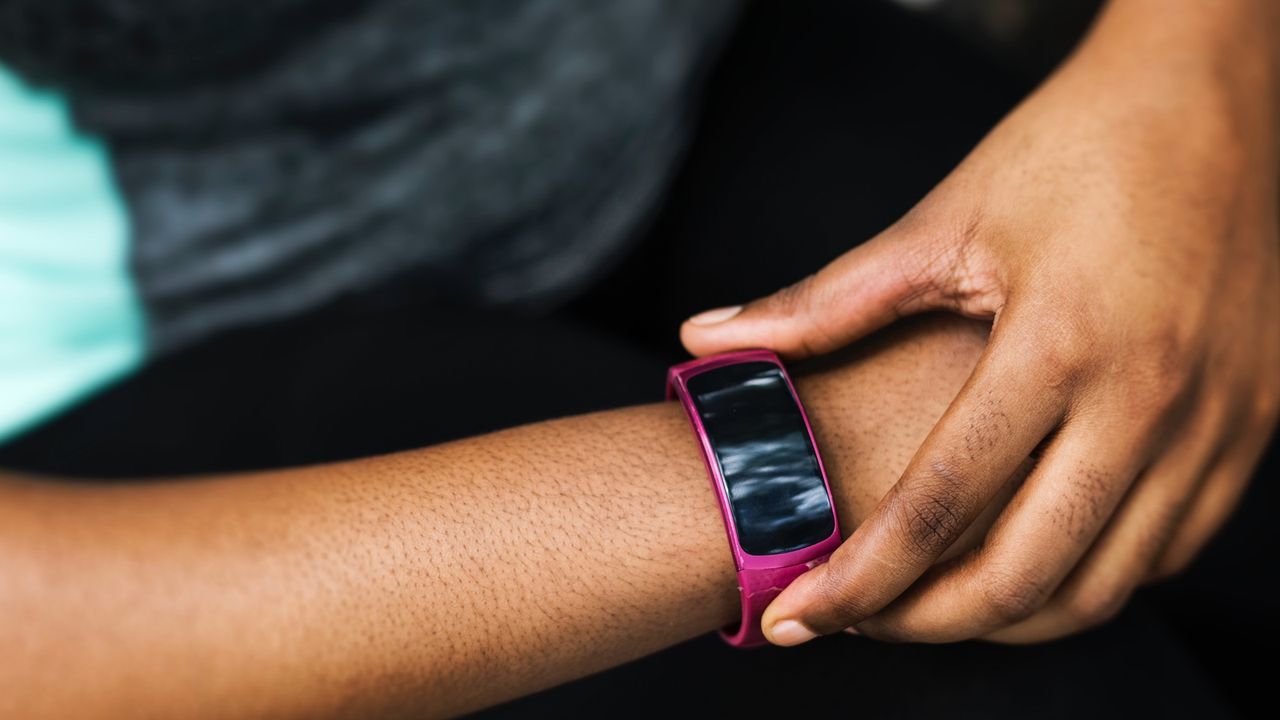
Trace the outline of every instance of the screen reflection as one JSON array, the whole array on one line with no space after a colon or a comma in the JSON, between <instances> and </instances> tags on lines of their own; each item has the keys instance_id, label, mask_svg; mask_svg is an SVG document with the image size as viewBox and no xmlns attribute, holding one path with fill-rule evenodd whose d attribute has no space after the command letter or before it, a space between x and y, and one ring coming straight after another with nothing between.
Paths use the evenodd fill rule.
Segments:
<instances>
[{"instance_id":1,"label":"screen reflection","mask_svg":"<svg viewBox=\"0 0 1280 720\"><path fill-rule=\"evenodd\" d=\"M778 366L768 362L752 362L718 368L691 377L687 382L689 393L710 439L725 482L741 546L751 555L773 555L801 549L826 538L835 530L830 503L801 413Z\"/></svg>"}]
</instances>

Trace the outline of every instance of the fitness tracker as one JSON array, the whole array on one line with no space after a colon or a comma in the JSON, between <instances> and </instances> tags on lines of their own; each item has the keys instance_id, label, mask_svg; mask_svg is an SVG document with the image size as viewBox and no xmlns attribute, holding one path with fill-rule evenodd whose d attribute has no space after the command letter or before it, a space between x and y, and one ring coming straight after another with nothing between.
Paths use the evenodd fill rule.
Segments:
<instances>
[{"instance_id":1,"label":"fitness tracker","mask_svg":"<svg viewBox=\"0 0 1280 720\"><path fill-rule=\"evenodd\" d=\"M769 350L750 350L705 357L671 367L667 380L667 399L679 399L692 424L719 503L736 567L742 603L741 622L720 632L729 644L743 648L766 644L759 622L766 607L787 585L810 568L825 561L841 540L828 480L808 420L780 359Z\"/></svg>"}]
</instances>

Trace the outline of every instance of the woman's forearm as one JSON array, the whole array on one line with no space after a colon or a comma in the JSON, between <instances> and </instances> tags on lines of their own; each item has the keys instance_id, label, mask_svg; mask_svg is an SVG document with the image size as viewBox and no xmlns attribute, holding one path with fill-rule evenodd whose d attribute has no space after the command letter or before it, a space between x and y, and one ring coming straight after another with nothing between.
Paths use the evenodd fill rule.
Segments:
<instances>
[{"instance_id":1,"label":"woman's forearm","mask_svg":"<svg viewBox=\"0 0 1280 720\"><path fill-rule=\"evenodd\" d=\"M738 611L733 566L719 513L687 421L677 404L669 402L545 422L413 452L309 468L172 482L109 486L13 479L0 483L0 686L0 716L367 716L377 713L440 716L483 707L618 664L732 622ZM966 376L984 340L981 327L931 321L873 344L860 358L798 380L826 458L846 532L880 499Z\"/></svg>"}]
</instances>

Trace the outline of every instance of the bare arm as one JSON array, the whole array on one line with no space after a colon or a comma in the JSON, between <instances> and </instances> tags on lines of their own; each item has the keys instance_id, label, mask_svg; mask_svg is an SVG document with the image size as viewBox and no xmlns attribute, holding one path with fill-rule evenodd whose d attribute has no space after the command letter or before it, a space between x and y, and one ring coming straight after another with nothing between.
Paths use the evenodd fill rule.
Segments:
<instances>
[{"instance_id":1,"label":"bare arm","mask_svg":"<svg viewBox=\"0 0 1280 720\"><path fill-rule=\"evenodd\" d=\"M0 717L291 716L449 715L479 708L618 664L709 631L737 618L733 567L719 514L686 419L677 405L667 402L539 423L427 449L339 464L175 482L106 486L12 478L0 483ZM798 381L830 468L844 527L850 529L875 506L969 373L986 337L982 326L932 320L870 344L860 357Z\"/></svg>"}]
</instances>

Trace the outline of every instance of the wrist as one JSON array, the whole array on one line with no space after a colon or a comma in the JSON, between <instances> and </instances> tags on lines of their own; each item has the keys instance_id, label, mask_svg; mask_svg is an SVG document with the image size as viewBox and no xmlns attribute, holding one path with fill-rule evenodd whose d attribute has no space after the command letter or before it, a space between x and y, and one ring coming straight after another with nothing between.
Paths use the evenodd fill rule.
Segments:
<instances>
[{"instance_id":1,"label":"wrist","mask_svg":"<svg viewBox=\"0 0 1280 720\"><path fill-rule=\"evenodd\" d=\"M852 509L858 505L855 489L855 482L857 459L856 438L847 436L848 432L858 426L854 405L855 399L848 397L847 388L842 387L840 372L792 373L795 390L806 411L826 472L842 535L847 538L856 526L858 518Z\"/></svg>"},{"instance_id":2,"label":"wrist","mask_svg":"<svg viewBox=\"0 0 1280 720\"><path fill-rule=\"evenodd\" d=\"M1196 123L1207 129L1221 123L1237 142L1244 140L1256 156L1260 146L1273 158L1280 118L1280 5L1269 0L1226 0L1209 4L1197 0L1111 0L1061 74L1082 76L1079 85L1104 94L1100 104L1113 107L1122 116L1149 110L1161 112L1185 132L1196 132Z\"/></svg>"}]
</instances>

